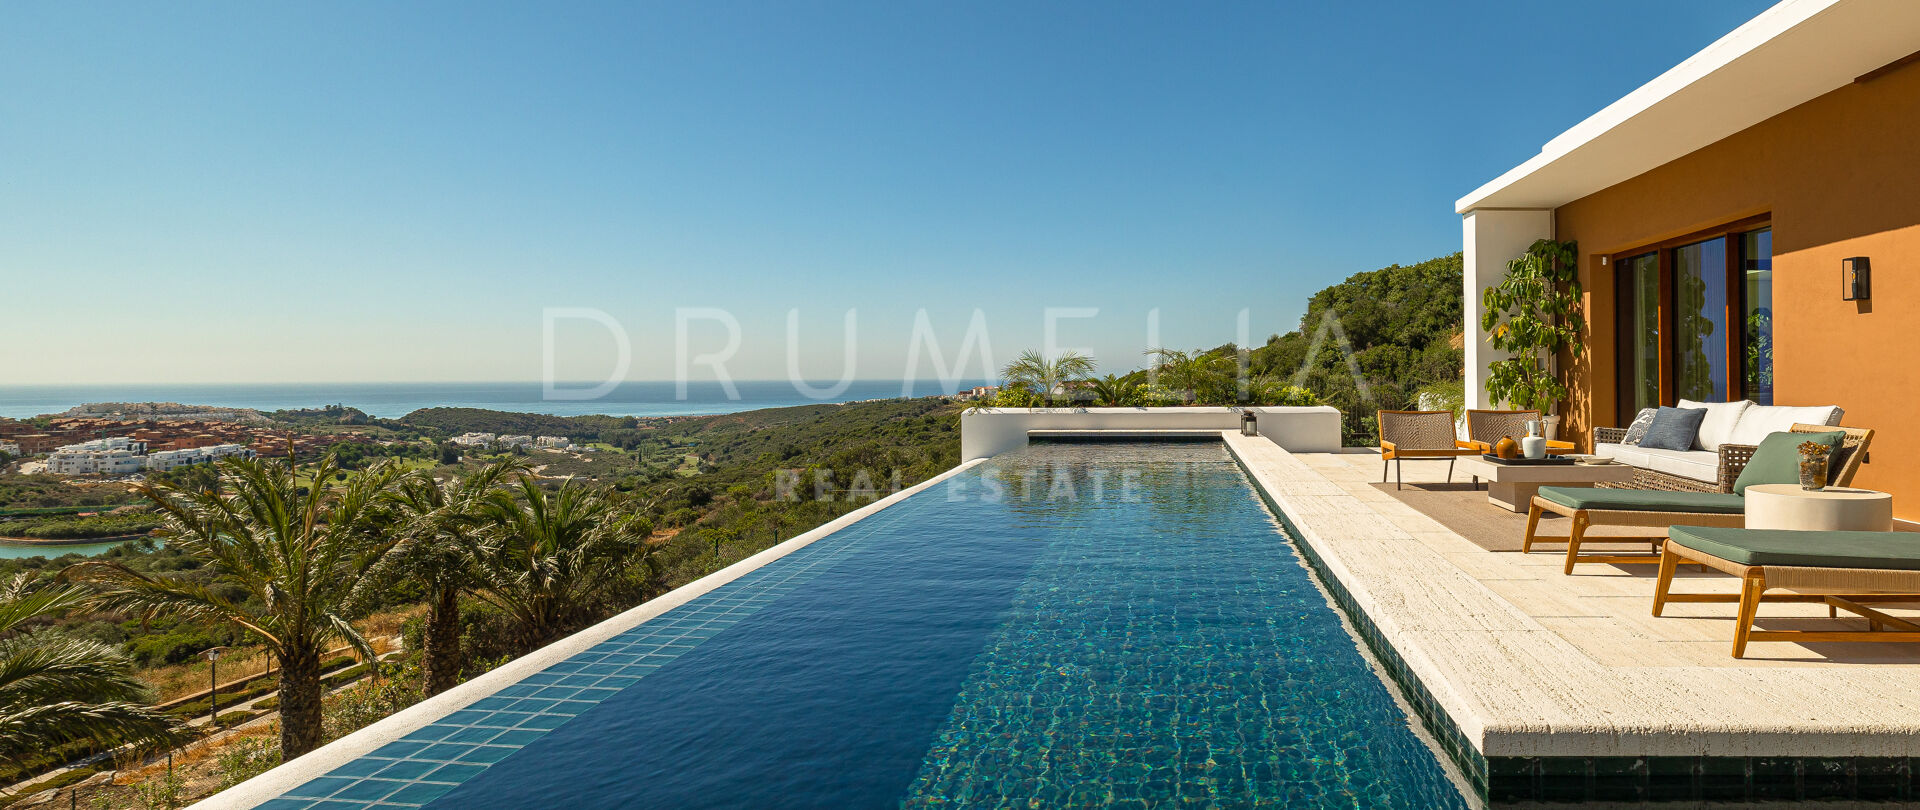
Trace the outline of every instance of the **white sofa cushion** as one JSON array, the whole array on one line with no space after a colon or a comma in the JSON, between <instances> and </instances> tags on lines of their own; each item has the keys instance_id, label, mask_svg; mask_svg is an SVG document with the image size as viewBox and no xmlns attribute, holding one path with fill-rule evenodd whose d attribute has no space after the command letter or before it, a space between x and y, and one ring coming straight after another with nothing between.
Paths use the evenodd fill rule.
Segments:
<instances>
[{"instance_id":1,"label":"white sofa cushion","mask_svg":"<svg viewBox=\"0 0 1920 810\"><path fill-rule=\"evenodd\" d=\"M1642 448L1637 446L1596 442L1593 454L1610 458L1624 464L1711 483L1718 480L1719 455L1717 451L1706 451L1698 450L1682 451Z\"/></svg>"},{"instance_id":2,"label":"white sofa cushion","mask_svg":"<svg viewBox=\"0 0 1920 810\"><path fill-rule=\"evenodd\" d=\"M1792 425L1798 423L1833 426L1838 425L1843 414L1842 409L1836 406L1821 406L1807 407L1754 405L1744 411L1738 424L1725 442L1744 445L1757 445L1771 433L1789 431Z\"/></svg>"},{"instance_id":3,"label":"white sofa cushion","mask_svg":"<svg viewBox=\"0 0 1920 810\"><path fill-rule=\"evenodd\" d=\"M1648 457L1647 468L1657 471L1704 482L1716 482L1718 478L1719 455L1717 451L1707 451L1703 450L1683 451L1653 449L1644 451Z\"/></svg>"},{"instance_id":4,"label":"white sofa cushion","mask_svg":"<svg viewBox=\"0 0 1920 810\"><path fill-rule=\"evenodd\" d=\"M1729 440L1743 414L1753 403L1744 399L1733 402L1698 402L1682 399L1677 407L1685 409L1704 409L1708 412L1702 421L1693 446L1694 450L1717 451L1719 445Z\"/></svg>"},{"instance_id":5,"label":"white sofa cushion","mask_svg":"<svg viewBox=\"0 0 1920 810\"><path fill-rule=\"evenodd\" d=\"M1604 443L1595 443L1594 448L1594 454L1612 459L1621 463L1644 468L1648 468L1649 453L1653 451L1643 449L1635 445Z\"/></svg>"}]
</instances>

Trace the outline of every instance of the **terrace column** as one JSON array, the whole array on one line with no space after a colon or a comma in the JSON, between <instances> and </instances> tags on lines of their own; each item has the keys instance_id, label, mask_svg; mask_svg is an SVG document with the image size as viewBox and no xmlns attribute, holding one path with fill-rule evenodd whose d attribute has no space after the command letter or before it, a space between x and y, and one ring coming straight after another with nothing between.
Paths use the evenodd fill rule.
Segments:
<instances>
[{"instance_id":1,"label":"terrace column","mask_svg":"<svg viewBox=\"0 0 1920 810\"><path fill-rule=\"evenodd\" d=\"M1499 283L1504 277L1507 263L1522 254L1535 240L1553 237L1553 211L1549 209L1475 209L1463 213L1464 350L1466 402L1468 408L1489 408L1498 404L1489 402L1483 386L1489 364L1508 356L1488 346L1486 333L1479 327L1483 311L1481 304L1483 291Z\"/></svg>"}]
</instances>

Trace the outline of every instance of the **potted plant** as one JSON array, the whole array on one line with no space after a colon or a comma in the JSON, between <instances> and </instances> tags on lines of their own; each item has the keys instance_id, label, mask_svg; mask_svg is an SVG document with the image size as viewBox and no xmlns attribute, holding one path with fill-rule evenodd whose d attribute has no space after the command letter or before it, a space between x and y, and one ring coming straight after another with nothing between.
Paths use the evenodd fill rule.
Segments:
<instances>
[{"instance_id":1,"label":"potted plant","mask_svg":"<svg viewBox=\"0 0 1920 810\"><path fill-rule=\"evenodd\" d=\"M1508 273L1500 283L1484 291L1482 326L1490 346L1511 356L1490 364L1484 387L1492 400L1517 408L1538 410L1542 415L1548 437L1557 439L1559 416L1555 409L1570 394L1553 367L1554 358L1563 350L1578 358L1585 349L1579 338L1586 324L1579 310L1581 287L1577 274L1577 243L1540 239L1523 254L1508 263Z\"/></svg>"}]
</instances>

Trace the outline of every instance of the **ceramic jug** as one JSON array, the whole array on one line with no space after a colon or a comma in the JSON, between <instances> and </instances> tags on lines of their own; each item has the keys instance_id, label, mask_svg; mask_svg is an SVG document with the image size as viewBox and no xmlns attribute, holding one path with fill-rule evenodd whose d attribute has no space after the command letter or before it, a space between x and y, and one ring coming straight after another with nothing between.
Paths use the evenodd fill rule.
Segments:
<instances>
[{"instance_id":1,"label":"ceramic jug","mask_svg":"<svg viewBox=\"0 0 1920 810\"><path fill-rule=\"evenodd\" d=\"M1536 435L1531 435L1520 440L1521 451L1526 459L1543 459L1546 455L1546 438Z\"/></svg>"}]
</instances>

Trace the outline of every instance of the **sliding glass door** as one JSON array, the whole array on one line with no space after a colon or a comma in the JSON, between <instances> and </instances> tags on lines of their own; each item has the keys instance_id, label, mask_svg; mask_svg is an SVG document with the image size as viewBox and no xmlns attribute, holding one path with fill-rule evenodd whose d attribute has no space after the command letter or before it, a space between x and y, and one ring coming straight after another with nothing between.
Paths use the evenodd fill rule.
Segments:
<instances>
[{"instance_id":1,"label":"sliding glass door","mask_svg":"<svg viewBox=\"0 0 1920 810\"><path fill-rule=\"evenodd\" d=\"M1660 305L1661 284L1658 253L1647 253L1621 262L1616 272L1623 274L1624 282L1621 287L1622 336L1620 362L1623 373L1622 385L1623 411L1634 414L1644 408L1661 405L1661 352Z\"/></svg>"},{"instance_id":2,"label":"sliding glass door","mask_svg":"<svg viewBox=\"0 0 1920 810\"><path fill-rule=\"evenodd\" d=\"M1763 225L1745 224L1700 234L1615 256L1619 413L1623 422L1642 409L1681 400L1722 401L1744 398L1771 405L1773 384L1771 230Z\"/></svg>"}]
</instances>

